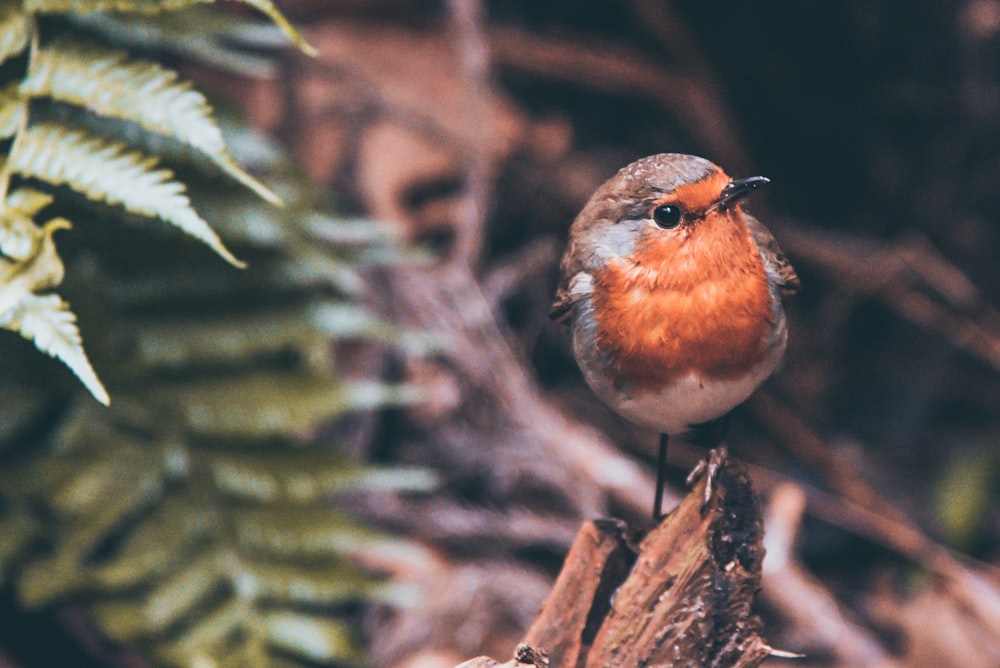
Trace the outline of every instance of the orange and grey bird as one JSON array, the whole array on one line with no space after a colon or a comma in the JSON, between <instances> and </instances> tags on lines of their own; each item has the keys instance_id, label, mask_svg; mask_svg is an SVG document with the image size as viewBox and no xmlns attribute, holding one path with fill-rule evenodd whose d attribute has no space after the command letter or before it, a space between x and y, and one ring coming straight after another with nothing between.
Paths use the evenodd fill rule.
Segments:
<instances>
[{"instance_id":1,"label":"orange and grey bird","mask_svg":"<svg viewBox=\"0 0 1000 668\"><path fill-rule=\"evenodd\" d=\"M767 228L741 208L742 199L770 181L763 177L733 179L712 162L695 156L667 153L643 158L623 168L596 191L572 224L551 317L571 327L573 352L589 386L606 404L629 421L660 432L657 490L652 515L660 519L668 437L714 434L714 447L722 437L728 412L746 400L777 368L784 354L788 335L782 297L799 289L799 279Z\"/></svg>"}]
</instances>

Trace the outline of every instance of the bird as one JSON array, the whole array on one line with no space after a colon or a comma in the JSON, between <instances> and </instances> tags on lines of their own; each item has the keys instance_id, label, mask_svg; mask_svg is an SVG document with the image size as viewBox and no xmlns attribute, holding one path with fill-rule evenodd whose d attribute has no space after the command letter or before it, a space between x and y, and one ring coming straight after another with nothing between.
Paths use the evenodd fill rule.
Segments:
<instances>
[{"instance_id":1,"label":"bird","mask_svg":"<svg viewBox=\"0 0 1000 668\"><path fill-rule=\"evenodd\" d=\"M743 402L778 368L787 347L788 331L783 298L800 290L800 279L768 229L743 208L744 198L770 182L765 176L732 179L715 163L697 156L665 152L631 162L598 188L571 224L550 319L569 325L573 354L587 384L604 403L627 420L660 433L653 519L661 520L668 440L678 436L714 447L724 439L730 411Z\"/></svg>"}]
</instances>

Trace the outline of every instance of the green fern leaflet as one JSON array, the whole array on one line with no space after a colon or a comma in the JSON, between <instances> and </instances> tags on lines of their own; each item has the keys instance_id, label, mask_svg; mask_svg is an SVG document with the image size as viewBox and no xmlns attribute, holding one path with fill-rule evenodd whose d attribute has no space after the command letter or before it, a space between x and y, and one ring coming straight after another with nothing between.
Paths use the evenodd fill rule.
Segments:
<instances>
[{"instance_id":1,"label":"green fern leaflet","mask_svg":"<svg viewBox=\"0 0 1000 668\"><path fill-rule=\"evenodd\" d=\"M413 546L362 526L337 508L339 495L364 491L422 494L438 482L424 469L368 466L346 456L356 431L334 421L343 418L374 426L372 410L416 401L410 386L340 378L331 355L339 341L370 347L379 356L388 348L419 354L433 343L391 326L359 304L367 268L410 259L392 234L372 221L344 220L318 206L323 198L278 149L240 123L214 113L204 96L161 65L127 55L121 41L85 41L80 33L111 35L136 18L172 45L185 43L197 21L184 30L167 18L198 3L193 0L0 0L0 57L11 80L0 81L0 134L6 154L0 164L0 324L64 363L99 402L108 404L110 396L94 369L99 369L116 401L106 409L83 393L53 392L50 370L11 352L28 346L11 334L0 341L0 530L0 574L20 606L47 614L70 602L106 636L158 666L342 666L363 664L354 622L365 601L397 602L407 593L357 566L372 551L408 555ZM269 0L247 0L302 46L304 42ZM178 240L177 230L211 248L215 255ZM250 271L235 271L242 263L226 244L253 263ZM267 180L286 200L281 209L276 196L254 176ZM86 353L77 323L87 331Z\"/></svg>"},{"instance_id":2,"label":"green fern leaflet","mask_svg":"<svg viewBox=\"0 0 1000 668\"><path fill-rule=\"evenodd\" d=\"M68 105L111 122L134 123L147 131L173 140L208 158L221 170L272 204L280 204L280 199L233 160L206 98L170 70L157 64L132 58L124 52L64 36L41 45L40 15L113 12L149 16L202 4L199 0L7 0L0 4L0 63L27 52L23 77L5 82L0 90L0 138L12 139L0 172L0 216L18 209L8 198L14 179L29 179L74 190L96 202L123 207L126 212L163 220L204 243L233 266L244 267L192 205L185 185L154 156L89 129L46 117L53 105ZM61 282L62 263L48 233L44 251L29 259L20 256L16 249L42 237L34 217L40 210L19 214L29 225L14 225L9 214L0 235L0 326L20 333L42 351L63 361L102 404L110 400L87 358L74 316L66 303L42 292ZM268 0L247 0L250 4L269 16L295 44L311 52L301 36ZM59 275L59 281L36 281L35 276Z\"/></svg>"}]
</instances>

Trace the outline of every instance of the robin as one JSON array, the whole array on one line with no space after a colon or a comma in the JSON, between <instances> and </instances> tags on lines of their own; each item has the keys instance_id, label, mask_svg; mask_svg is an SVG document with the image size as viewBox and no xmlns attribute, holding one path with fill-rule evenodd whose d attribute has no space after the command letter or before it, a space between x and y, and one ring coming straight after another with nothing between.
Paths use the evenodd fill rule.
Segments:
<instances>
[{"instance_id":1,"label":"robin","mask_svg":"<svg viewBox=\"0 0 1000 668\"><path fill-rule=\"evenodd\" d=\"M762 176L732 179L720 167L698 156L666 153L643 158L623 168L597 190L571 225L568 245L560 265L561 277L550 317L571 326L573 353L590 388L610 407L631 422L660 432L657 487L652 516L660 520L668 438L702 436L713 447L723 439L729 411L746 400L777 367L786 349L787 329L782 297L799 290L799 279L770 232L740 206L742 199L770 181Z\"/></svg>"}]
</instances>

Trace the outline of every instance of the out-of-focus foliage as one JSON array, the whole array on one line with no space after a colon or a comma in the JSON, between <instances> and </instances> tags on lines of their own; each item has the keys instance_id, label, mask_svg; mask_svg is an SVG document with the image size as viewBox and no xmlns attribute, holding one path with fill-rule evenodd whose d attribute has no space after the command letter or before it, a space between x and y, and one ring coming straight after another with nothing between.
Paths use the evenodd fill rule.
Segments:
<instances>
[{"instance_id":1,"label":"out-of-focus foliage","mask_svg":"<svg viewBox=\"0 0 1000 668\"><path fill-rule=\"evenodd\" d=\"M253 666L350 663L360 659L348 619L359 600L397 595L390 587L353 565L350 554L374 543L394 549L404 546L354 524L330 502L335 494L352 489L426 489L435 483L423 470L366 468L332 451L322 426L353 411L410 402L413 388L367 380L348 380L336 371L332 351L339 340L370 341L379 346L423 347L425 342L386 323L358 304L364 269L379 263L411 260L389 229L371 221L340 219L326 212L309 180L275 147L226 114L214 122L205 99L162 68L78 37L51 36L32 12L102 7L151 9L187 3L32 2L27 10L11 5L0 29L0 51L13 56L31 44L26 77L5 92L2 123L14 140L4 171L5 196L0 239L0 310L6 324L68 363L98 398L107 399L81 348L72 312L50 290L68 276L62 292L74 303L93 358L116 401L105 409L74 388L15 336L0 338L0 356L9 371L0 376L0 574L27 608L73 600L91 612L101 631L164 665ZM239 271L145 218L158 217L203 240L233 264L245 259L250 268ZM114 35L123 18L92 16L82 23L96 34ZM55 251L53 232L67 227L75 222L64 259ZM236 252L231 254L204 221L210 221ZM157 145L169 170L147 155ZM14 23L29 32L18 43ZM112 120L96 123L92 111ZM286 203L278 208L257 196Z\"/></svg>"}]
</instances>

